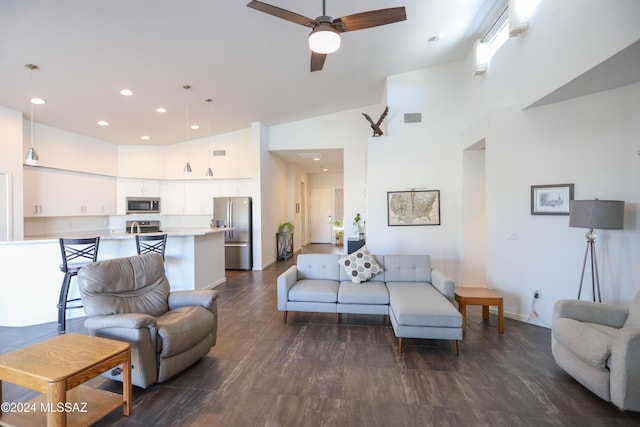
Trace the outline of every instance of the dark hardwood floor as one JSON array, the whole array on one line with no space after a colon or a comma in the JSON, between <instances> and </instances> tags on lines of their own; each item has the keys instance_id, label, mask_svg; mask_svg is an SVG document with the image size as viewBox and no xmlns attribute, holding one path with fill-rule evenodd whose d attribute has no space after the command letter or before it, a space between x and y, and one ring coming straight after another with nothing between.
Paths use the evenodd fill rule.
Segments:
<instances>
[{"instance_id":1,"label":"dark hardwood floor","mask_svg":"<svg viewBox=\"0 0 640 427\"><path fill-rule=\"evenodd\" d=\"M104 426L452 426L617 426L640 425L640 413L622 411L598 398L572 379L554 363L550 348L550 330L505 318L505 334L498 334L496 316L483 322L480 307L469 307L467 331L456 358L451 342L405 339L405 352L399 355L393 331L382 316L342 315L339 325L332 314L290 313L287 324L283 324L283 314L276 310L276 277L296 260L292 258L256 272L228 271L227 283L220 286L218 343L205 358L178 376L145 390L134 388L133 414L123 418L121 411L114 412L97 425ZM21 328L0 327L0 354L56 335L56 323ZM27 401L35 393L5 382L3 386L3 402ZM89 382L96 387L119 392L122 384L100 377ZM84 333L83 319L71 319L67 331ZM303 252L337 251L329 245L309 245Z\"/></svg>"}]
</instances>

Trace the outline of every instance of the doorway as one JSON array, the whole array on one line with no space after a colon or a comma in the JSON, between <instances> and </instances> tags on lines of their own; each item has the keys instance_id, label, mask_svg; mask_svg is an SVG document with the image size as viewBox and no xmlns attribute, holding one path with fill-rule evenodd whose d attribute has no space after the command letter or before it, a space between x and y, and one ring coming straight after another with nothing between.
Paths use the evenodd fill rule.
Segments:
<instances>
[{"instance_id":1,"label":"doorway","mask_svg":"<svg viewBox=\"0 0 640 427\"><path fill-rule=\"evenodd\" d=\"M332 199L333 195L330 187L318 187L316 188L311 188L310 195L310 207L309 211L310 217L310 243L332 243Z\"/></svg>"},{"instance_id":2,"label":"doorway","mask_svg":"<svg viewBox=\"0 0 640 427\"><path fill-rule=\"evenodd\" d=\"M463 286L486 286L486 249L487 245L486 238L486 148L484 138L463 151L463 229L461 281Z\"/></svg>"}]
</instances>

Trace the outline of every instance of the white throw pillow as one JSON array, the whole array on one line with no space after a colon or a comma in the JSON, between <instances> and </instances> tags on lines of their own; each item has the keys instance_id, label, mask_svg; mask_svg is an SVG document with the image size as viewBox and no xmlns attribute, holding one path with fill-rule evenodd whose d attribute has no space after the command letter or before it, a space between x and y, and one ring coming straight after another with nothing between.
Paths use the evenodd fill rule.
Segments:
<instances>
[{"instance_id":1,"label":"white throw pillow","mask_svg":"<svg viewBox=\"0 0 640 427\"><path fill-rule=\"evenodd\" d=\"M369 252L365 245L362 248L342 258L338 261L344 268L351 281L355 283L361 283L367 281L377 274L383 271L382 267L377 262L373 256Z\"/></svg>"}]
</instances>

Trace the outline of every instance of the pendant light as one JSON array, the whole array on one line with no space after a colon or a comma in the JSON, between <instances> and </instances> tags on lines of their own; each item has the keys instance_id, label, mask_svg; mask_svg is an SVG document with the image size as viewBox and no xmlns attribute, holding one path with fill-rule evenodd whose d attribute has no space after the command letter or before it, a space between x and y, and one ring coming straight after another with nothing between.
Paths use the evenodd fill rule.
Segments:
<instances>
[{"instance_id":1,"label":"pendant light","mask_svg":"<svg viewBox=\"0 0 640 427\"><path fill-rule=\"evenodd\" d=\"M36 104L40 105L46 102L41 98L34 97L30 99L30 138L31 142L30 147L26 154L24 164L35 166L39 165L39 156L37 152L34 147L34 118L33 105ZM32 86L33 88L32 79L33 71L39 69L38 65L32 64L27 64L24 66L30 70L30 90L32 93Z\"/></svg>"},{"instance_id":2,"label":"pendant light","mask_svg":"<svg viewBox=\"0 0 640 427\"><path fill-rule=\"evenodd\" d=\"M208 143L208 153L207 151L208 162L209 166L206 174L206 178L210 180L214 178L213 172L211 166L211 156L210 147ZM210 107L212 100L213 99L208 98L204 100L208 103L207 113L208 117L208 135L210 138L211 134L211 120Z\"/></svg>"},{"instance_id":3,"label":"pendant light","mask_svg":"<svg viewBox=\"0 0 640 427\"><path fill-rule=\"evenodd\" d=\"M186 106L186 144L188 144L189 138L189 114L188 101L187 99ZM188 159L188 148L187 150L187 161L184 166L183 171L184 175L187 176L191 176L192 174L192 169L190 163ZM184 85L183 88L186 92L187 91L192 88L191 87L190 85Z\"/></svg>"}]
</instances>

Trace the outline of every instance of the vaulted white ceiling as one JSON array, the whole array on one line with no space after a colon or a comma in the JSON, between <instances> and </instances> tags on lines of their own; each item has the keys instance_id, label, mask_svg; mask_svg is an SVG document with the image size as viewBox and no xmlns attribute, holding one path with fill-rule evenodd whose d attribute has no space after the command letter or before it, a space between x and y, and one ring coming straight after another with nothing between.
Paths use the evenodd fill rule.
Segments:
<instances>
[{"instance_id":1,"label":"vaulted white ceiling","mask_svg":"<svg viewBox=\"0 0 640 427\"><path fill-rule=\"evenodd\" d=\"M310 53L307 42L308 28L247 8L248 0L117 0L106 2L79 0L26 0L0 2L0 105L29 114L29 100L34 94L44 98L47 104L33 107L35 121L118 144L169 144L247 128L256 120L269 126L382 102L385 76L464 59L469 53L474 40L481 35L507 0L328 0L326 6L328 15L336 17L382 8L406 6L407 21L343 34L340 51L328 56L323 71L310 73ZM265 0L270 4L313 18L322 15L322 0ZM199 130L186 129L187 108L190 122L200 124ZM126 97L118 94L123 87L133 90L133 96ZM24 64L37 64L41 69L31 72ZM442 35L438 42L428 42L433 35ZM107 120L108 126L97 126L98 120ZM160 105L168 111L162 114L155 111ZM193 88L184 91L185 83Z\"/></svg>"}]
</instances>

